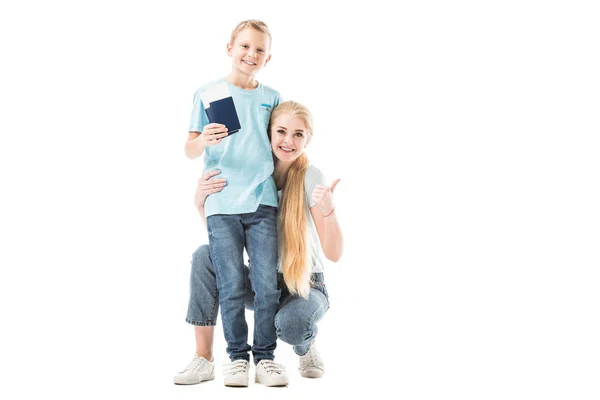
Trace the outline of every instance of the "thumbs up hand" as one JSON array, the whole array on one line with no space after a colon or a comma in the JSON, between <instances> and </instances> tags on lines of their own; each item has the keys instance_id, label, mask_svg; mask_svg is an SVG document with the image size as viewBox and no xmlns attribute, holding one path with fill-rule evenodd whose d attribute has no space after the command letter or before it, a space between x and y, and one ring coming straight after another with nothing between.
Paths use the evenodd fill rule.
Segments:
<instances>
[{"instance_id":1,"label":"thumbs up hand","mask_svg":"<svg viewBox=\"0 0 600 400\"><path fill-rule=\"evenodd\" d=\"M312 195L312 201L316 203L317 206L323 215L323 216L327 216L331 215L335 207L333 199L333 193L340 179L336 179L332 184L330 188L324 185L316 185L313 190Z\"/></svg>"}]
</instances>

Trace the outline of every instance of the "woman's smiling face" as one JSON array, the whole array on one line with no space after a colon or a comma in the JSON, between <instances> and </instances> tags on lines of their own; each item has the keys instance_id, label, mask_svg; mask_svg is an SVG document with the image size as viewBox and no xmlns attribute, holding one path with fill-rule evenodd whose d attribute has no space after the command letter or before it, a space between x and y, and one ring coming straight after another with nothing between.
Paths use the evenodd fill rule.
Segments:
<instances>
[{"instance_id":1,"label":"woman's smiling face","mask_svg":"<svg viewBox=\"0 0 600 400\"><path fill-rule=\"evenodd\" d=\"M284 162L293 162L302 154L309 140L307 128L304 122L301 118L297 117L290 113L284 113L276 118L271 125L271 144L272 150L277 159Z\"/></svg>"}]
</instances>

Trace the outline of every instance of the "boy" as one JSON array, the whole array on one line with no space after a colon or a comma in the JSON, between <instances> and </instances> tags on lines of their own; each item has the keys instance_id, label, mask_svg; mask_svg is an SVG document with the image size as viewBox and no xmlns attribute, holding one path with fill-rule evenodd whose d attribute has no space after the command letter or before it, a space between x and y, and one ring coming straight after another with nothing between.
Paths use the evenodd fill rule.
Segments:
<instances>
[{"instance_id":1,"label":"boy","mask_svg":"<svg viewBox=\"0 0 600 400\"><path fill-rule=\"evenodd\" d=\"M277 283L277 190L272 175L273 159L267 134L267 128L271 112L281 101L278 92L256 81L255 76L270 60L271 35L262 21L248 20L241 22L233 31L226 50L232 59L232 71L227 77L206 85L196 92L185 153L192 159L204 154L204 171L220 170L222 177L227 179L227 185L223 190L208 197L205 206L210 252L215 269L224 334L231 363L224 373L225 386L248 386L249 351L251 348L256 366L256 381L269 386L288 385L288 379L283 369L273 362L276 339L274 318L277 311L280 294ZM216 84L226 85L233 99L242 129L229 137L226 125L209 122L201 96ZM243 255L245 245L250 261L250 279L255 296L254 311L254 339L252 349L247 342L248 331L244 306L245 283Z\"/></svg>"}]
</instances>

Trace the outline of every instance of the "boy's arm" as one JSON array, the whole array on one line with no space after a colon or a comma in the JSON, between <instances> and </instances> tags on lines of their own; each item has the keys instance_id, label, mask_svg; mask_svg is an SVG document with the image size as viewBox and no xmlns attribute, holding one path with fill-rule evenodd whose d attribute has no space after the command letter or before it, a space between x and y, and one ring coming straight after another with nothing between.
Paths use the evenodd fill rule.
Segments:
<instances>
[{"instance_id":1,"label":"boy's arm","mask_svg":"<svg viewBox=\"0 0 600 400\"><path fill-rule=\"evenodd\" d=\"M185 153L188 158L194 159L202 155L207 146L215 145L220 143L222 139L228 135L227 129L224 124L211 123L203 127L203 132L191 131L190 130L188 138L185 144Z\"/></svg>"},{"instance_id":2,"label":"boy's arm","mask_svg":"<svg viewBox=\"0 0 600 400\"><path fill-rule=\"evenodd\" d=\"M188 138L185 144L185 153L188 158L194 159L202 155L204 151L205 147L200 139L198 140L201 134L200 132L189 132Z\"/></svg>"},{"instance_id":3,"label":"boy's arm","mask_svg":"<svg viewBox=\"0 0 600 400\"><path fill-rule=\"evenodd\" d=\"M185 153L188 158L194 159L202 155L208 145L218 144L222 138L226 136L227 128L221 124L209 123L208 117L201 99L201 88L194 94L193 106L188 130L189 134L188 138L185 144Z\"/></svg>"}]
</instances>

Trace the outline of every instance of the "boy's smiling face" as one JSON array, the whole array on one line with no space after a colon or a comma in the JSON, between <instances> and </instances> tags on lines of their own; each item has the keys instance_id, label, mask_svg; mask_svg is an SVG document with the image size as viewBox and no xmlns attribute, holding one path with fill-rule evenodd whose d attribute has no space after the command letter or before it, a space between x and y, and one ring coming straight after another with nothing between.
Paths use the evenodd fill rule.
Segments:
<instances>
[{"instance_id":1,"label":"boy's smiling face","mask_svg":"<svg viewBox=\"0 0 600 400\"><path fill-rule=\"evenodd\" d=\"M233 67L236 71L245 75L254 76L270 60L269 47L269 39L266 34L252 28L246 28L238 33L233 43L229 43L227 46L228 55L232 58Z\"/></svg>"}]
</instances>

